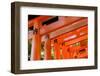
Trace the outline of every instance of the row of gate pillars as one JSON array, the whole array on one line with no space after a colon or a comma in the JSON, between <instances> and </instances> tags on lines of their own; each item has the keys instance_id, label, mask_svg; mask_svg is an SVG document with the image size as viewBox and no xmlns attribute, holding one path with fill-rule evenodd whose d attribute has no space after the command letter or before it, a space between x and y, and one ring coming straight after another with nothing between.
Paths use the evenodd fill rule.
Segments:
<instances>
[{"instance_id":1,"label":"row of gate pillars","mask_svg":"<svg viewBox=\"0 0 100 76\"><path fill-rule=\"evenodd\" d=\"M81 47L80 46L74 47L68 47L70 46L66 47L65 44L66 43L59 44L59 41L56 39L55 39L53 44L54 54L54 59L64 59L77 58L78 56L78 54L77 54ZM40 35L40 28L42 27L41 23L37 22L34 23L34 27L33 30L34 28L33 34L32 43L31 54L31 58L29 59L34 60L41 60L41 49L42 37L44 37ZM44 40L44 60L48 60L52 59L51 50L52 46L51 48L51 42L49 34L44 35L45 39ZM61 48L60 46L61 44ZM62 48L62 52L61 50Z\"/></svg>"},{"instance_id":2,"label":"row of gate pillars","mask_svg":"<svg viewBox=\"0 0 100 76\"><path fill-rule=\"evenodd\" d=\"M82 50L82 47L80 46L66 46L65 43L61 43L63 44L59 43L60 42L56 39L55 38L54 43L51 43L51 41L49 37L49 35L45 35L44 37L45 37L43 46L44 50L43 49L44 55L43 59L46 60L51 60L52 58L52 52L51 54L52 50L53 47L54 57L53 59L65 59L76 58L80 58L79 54L78 54L81 48ZM41 42L42 44L41 38L42 40L41 36L35 35L34 36L34 41L32 45L33 47L32 48L32 52L31 56L32 58L30 59L35 60L41 60ZM86 46L84 48L87 52L87 46ZM87 58L87 56L86 54L88 53L85 54ZM50 45L53 44L53 46Z\"/></svg>"}]
</instances>

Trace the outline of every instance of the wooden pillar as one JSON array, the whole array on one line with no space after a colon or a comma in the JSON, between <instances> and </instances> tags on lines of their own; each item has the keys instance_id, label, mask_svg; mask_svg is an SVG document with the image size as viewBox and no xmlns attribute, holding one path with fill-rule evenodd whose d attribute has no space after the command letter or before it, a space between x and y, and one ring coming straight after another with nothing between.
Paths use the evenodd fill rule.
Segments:
<instances>
[{"instance_id":1,"label":"wooden pillar","mask_svg":"<svg viewBox=\"0 0 100 76\"><path fill-rule=\"evenodd\" d=\"M62 58L65 59L69 59L70 57L69 47L64 45L66 44L64 43L62 43Z\"/></svg>"},{"instance_id":2,"label":"wooden pillar","mask_svg":"<svg viewBox=\"0 0 100 76\"><path fill-rule=\"evenodd\" d=\"M46 35L45 38L45 46L44 44L45 52L45 58L46 60L50 60L51 58L51 41L49 35Z\"/></svg>"},{"instance_id":3,"label":"wooden pillar","mask_svg":"<svg viewBox=\"0 0 100 76\"><path fill-rule=\"evenodd\" d=\"M41 41L40 30L40 26L41 26L39 22L37 21L35 22L34 23L33 34L33 36L32 40L33 38L32 43L32 52L31 57L32 59L30 60L40 60L41 56Z\"/></svg>"},{"instance_id":4,"label":"wooden pillar","mask_svg":"<svg viewBox=\"0 0 100 76\"><path fill-rule=\"evenodd\" d=\"M54 42L54 58L57 59L61 59L61 57L60 46L57 39L55 39Z\"/></svg>"},{"instance_id":5,"label":"wooden pillar","mask_svg":"<svg viewBox=\"0 0 100 76\"><path fill-rule=\"evenodd\" d=\"M70 47L70 58L74 58L72 59L77 58L78 58L78 53L80 49L80 46L74 46Z\"/></svg>"}]
</instances>

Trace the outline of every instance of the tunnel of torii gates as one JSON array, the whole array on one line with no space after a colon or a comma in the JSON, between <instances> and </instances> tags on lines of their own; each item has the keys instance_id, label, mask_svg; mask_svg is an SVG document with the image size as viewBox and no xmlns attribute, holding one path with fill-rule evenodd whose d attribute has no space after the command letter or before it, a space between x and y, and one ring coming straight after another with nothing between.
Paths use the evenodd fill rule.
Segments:
<instances>
[{"instance_id":1,"label":"tunnel of torii gates","mask_svg":"<svg viewBox=\"0 0 100 76\"><path fill-rule=\"evenodd\" d=\"M67 59L84 58L88 58L88 49L87 51L88 47L88 18L86 17L80 17L64 16L35 16L37 17L32 18L34 19L28 20L28 37L29 41L31 38L32 42L31 40L32 45L31 50L30 60L51 60L56 59L54 60L59 59ZM44 51L44 55L43 59L41 59L41 51ZM53 52L52 50L53 48ZM44 47L41 47L42 46Z\"/></svg>"}]
</instances>

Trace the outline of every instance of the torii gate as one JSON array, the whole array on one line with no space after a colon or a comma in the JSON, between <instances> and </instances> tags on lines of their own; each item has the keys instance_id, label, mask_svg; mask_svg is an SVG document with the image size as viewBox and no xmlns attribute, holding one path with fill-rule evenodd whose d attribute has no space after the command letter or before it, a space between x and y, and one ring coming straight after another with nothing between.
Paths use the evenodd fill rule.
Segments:
<instances>
[{"instance_id":1,"label":"torii gate","mask_svg":"<svg viewBox=\"0 0 100 76\"><path fill-rule=\"evenodd\" d=\"M47 20L48 19L52 18L52 16L40 16L36 18L29 21L28 23L28 27L34 26L34 31L35 29L34 35L33 35L29 38L31 38L35 41L31 44L35 47L32 47L31 53L32 52L31 56L31 60L40 60L41 46L41 42L42 36L46 36L47 38L46 37L45 48L45 58L46 60L51 59L51 43L53 43L52 41L59 36L59 38L57 38L61 40L58 40L60 44L61 41L62 43L61 37L63 40L66 36L67 37L65 33L67 33L68 37L69 36L73 34L77 34L79 33L75 32L72 31L78 28L79 28L81 29L76 31L81 31L83 29L83 30L87 28L86 26L88 21L87 18L77 17L64 17L62 16L57 18L59 18L58 21L57 21L46 26L43 26L42 23L43 22ZM67 45L73 44L74 43L78 41L80 41L86 39L87 39L87 35L85 33L85 35L81 37L80 35L80 38L78 34L78 37L73 39L73 40L66 42L68 43ZM55 59L58 59L59 57L60 56L56 56ZM81 26L82 28L80 28ZM70 32L71 31L73 32Z\"/></svg>"}]
</instances>

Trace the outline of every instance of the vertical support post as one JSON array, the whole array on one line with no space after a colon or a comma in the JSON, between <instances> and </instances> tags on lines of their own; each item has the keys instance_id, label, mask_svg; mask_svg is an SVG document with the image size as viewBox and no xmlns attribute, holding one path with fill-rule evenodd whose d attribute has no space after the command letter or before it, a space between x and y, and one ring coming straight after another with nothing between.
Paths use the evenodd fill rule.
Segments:
<instances>
[{"instance_id":1,"label":"vertical support post","mask_svg":"<svg viewBox=\"0 0 100 76\"><path fill-rule=\"evenodd\" d=\"M54 53L55 57L54 55L55 59L61 59L61 57L60 46L57 39L55 39L54 42Z\"/></svg>"},{"instance_id":2,"label":"vertical support post","mask_svg":"<svg viewBox=\"0 0 100 76\"><path fill-rule=\"evenodd\" d=\"M69 47L65 45L65 42L63 42L62 45L62 58L65 59L69 59L70 57Z\"/></svg>"},{"instance_id":3,"label":"vertical support post","mask_svg":"<svg viewBox=\"0 0 100 76\"><path fill-rule=\"evenodd\" d=\"M46 60L50 60L51 58L51 41L49 35L46 35L45 38L46 38L45 43L45 47L44 45L45 49L45 58Z\"/></svg>"},{"instance_id":4,"label":"vertical support post","mask_svg":"<svg viewBox=\"0 0 100 76\"><path fill-rule=\"evenodd\" d=\"M41 56L41 41L40 30L40 26L41 26L39 21L35 21L34 24L33 37L33 41L32 39L33 42L31 43L35 45L32 45L32 51L33 55L32 53L32 59L30 60L40 60ZM34 47L34 48L33 49L33 47Z\"/></svg>"}]
</instances>

